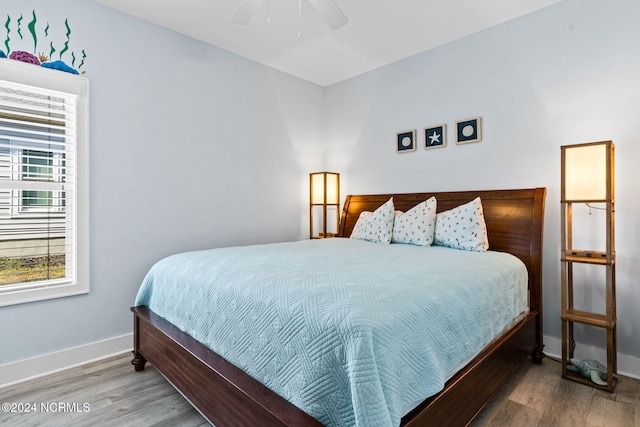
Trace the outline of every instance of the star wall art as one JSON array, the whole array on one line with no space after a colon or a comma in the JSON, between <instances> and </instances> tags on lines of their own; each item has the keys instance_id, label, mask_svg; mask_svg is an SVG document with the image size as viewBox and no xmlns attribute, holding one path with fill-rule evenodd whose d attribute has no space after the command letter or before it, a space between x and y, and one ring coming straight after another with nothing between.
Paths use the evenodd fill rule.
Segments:
<instances>
[{"instance_id":1,"label":"star wall art","mask_svg":"<svg viewBox=\"0 0 640 427\"><path fill-rule=\"evenodd\" d=\"M478 142L482 141L482 117L479 116L463 120L456 121L455 125L456 145ZM446 147L447 143L447 123L433 125L423 128L424 142L420 141L425 149L440 148ZM402 131L396 133L396 153L415 152L418 144L417 136L417 131L415 130Z\"/></svg>"},{"instance_id":2,"label":"star wall art","mask_svg":"<svg viewBox=\"0 0 640 427\"><path fill-rule=\"evenodd\" d=\"M425 141L424 149L438 148L446 146L446 124L440 124L440 125L429 127L424 129Z\"/></svg>"}]
</instances>

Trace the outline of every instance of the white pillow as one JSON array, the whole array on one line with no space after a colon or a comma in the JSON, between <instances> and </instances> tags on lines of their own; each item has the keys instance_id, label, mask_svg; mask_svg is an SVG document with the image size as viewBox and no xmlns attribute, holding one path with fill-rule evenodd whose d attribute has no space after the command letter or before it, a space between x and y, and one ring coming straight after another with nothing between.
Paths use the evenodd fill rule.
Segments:
<instances>
[{"instance_id":1,"label":"white pillow","mask_svg":"<svg viewBox=\"0 0 640 427\"><path fill-rule=\"evenodd\" d=\"M392 238L394 218L394 212L393 197L373 212L363 211L360 215L352 232L350 238L363 240L380 243L390 243Z\"/></svg>"},{"instance_id":2,"label":"white pillow","mask_svg":"<svg viewBox=\"0 0 640 427\"><path fill-rule=\"evenodd\" d=\"M412 244L422 246L430 246L433 242L436 220L436 208L437 202L435 197L432 197L427 200L417 205L405 213L396 210L393 231L392 242L399 243Z\"/></svg>"},{"instance_id":3,"label":"white pillow","mask_svg":"<svg viewBox=\"0 0 640 427\"><path fill-rule=\"evenodd\" d=\"M459 249L482 252L488 250L489 246L486 228L481 201L479 197L471 202L437 214L436 220L434 244Z\"/></svg>"}]
</instances>

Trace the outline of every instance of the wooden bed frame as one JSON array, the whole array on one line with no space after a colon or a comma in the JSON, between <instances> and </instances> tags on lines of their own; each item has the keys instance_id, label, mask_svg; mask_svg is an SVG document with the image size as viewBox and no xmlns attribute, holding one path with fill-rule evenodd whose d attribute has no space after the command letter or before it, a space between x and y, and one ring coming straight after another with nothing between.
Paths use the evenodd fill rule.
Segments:
<instances>
[{"instance_id":1,"label":"wooden bed frame","mask_svg":"<svg viewBox=\"0 0 640 427\"><path fill-rule=\"evenodd\" d=\"M491 250L509 252L521 259L529 271L530 313L499 339L483 351L446 383L444 390L425 401L402 419L402 426L463 426L473 420L526 357L530 355L534 363L540 363L543 358L541 265L545 188L536 189L424 193L347 196L342 213L339 235L349 236L360 213L366 210L372 211L393 196L396 209L407 210L432 196L437 198L438 211L447 210L481 196ZM319 422L258 382L147 308L139 305L131 309L134 314L134 357L132 361L136 371L142 371L148 360L210 422L218 427L237 426L310 426L322 426Z\"/></svg>"}]
</instances>

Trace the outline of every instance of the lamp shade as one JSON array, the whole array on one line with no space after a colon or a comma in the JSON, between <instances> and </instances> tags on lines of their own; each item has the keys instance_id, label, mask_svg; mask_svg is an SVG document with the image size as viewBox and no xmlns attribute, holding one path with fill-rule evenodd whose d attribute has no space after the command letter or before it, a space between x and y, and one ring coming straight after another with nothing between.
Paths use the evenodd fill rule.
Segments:
<instances>
[{"instance_id":1,"label":"lamp shade","mask_svg":"<svg viewBox=\"0 0 640 427\"><path fill-rule=\"evenodd\" d=\"M339 204L339 174L331 172L319 172L317 173L311 173L311 204Z\"/></svg>"},{"instance_id":2,"label":"lamp shade","mask_svg":"<svg viewBox=\"0 0 640 427\"><path fill-rule=\"evenodd\" d=\"M600 142L565 146L561 147L562 153L562 200L567 201L605 201L612 199L613 183L613 158L612 154L613 146L611 141Z\"/></svg>"}]
</instances>

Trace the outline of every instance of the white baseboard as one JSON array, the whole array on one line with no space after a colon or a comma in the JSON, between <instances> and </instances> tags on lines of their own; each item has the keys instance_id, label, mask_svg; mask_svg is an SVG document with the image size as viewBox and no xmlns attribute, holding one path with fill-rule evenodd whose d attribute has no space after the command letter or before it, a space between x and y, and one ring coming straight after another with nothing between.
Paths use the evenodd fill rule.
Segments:
<instances>
[{"instance_id":1,"label":"white baseboard","mask_svg":"<svg viewBox=\"0 0 640 427\"><path fill-rule=\"evenodd\" d=\"M640 379L640 358L635 357L618 353L617 359L618 369L618 374L636 379ZM597 360L604 364L606 357L606 353L605 349L587 345L576 344L575 353L577 357L579 354L581 359L590 359ZM554 337L544 336L544 354L557 360L561 360L562 346L562 340Z\"/></svg>"},{"instance_id":2,"label":"white baseboard","mask_svg":"<svg viewBox=\"0 0 640 427\"><path fill-rule=\"evenodd\" d=\"M133 343L133 333L124 335L72 348L27 359L0 365L0 388L36 378L110 357L132 351Z\"/></svg>"}]
</instances>

